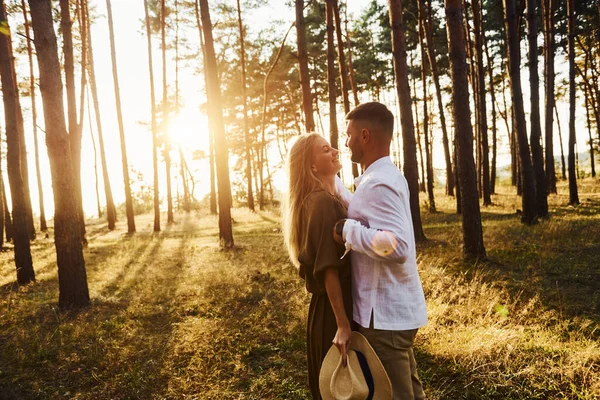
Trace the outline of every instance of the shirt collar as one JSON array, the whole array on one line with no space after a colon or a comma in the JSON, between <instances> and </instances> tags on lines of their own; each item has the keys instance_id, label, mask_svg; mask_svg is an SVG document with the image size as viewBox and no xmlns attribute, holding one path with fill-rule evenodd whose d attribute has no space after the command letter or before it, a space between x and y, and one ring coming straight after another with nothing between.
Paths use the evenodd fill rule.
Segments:
<instances>
[{"instance_id":1,"label":"shirt collar","mask_svg":"<svg viewBox=\"0 0 600 400\"><path fill-rule=\"evenodd\" d=\"M363 173L363 174L356 178L355 178L354 182L356 187L358 187L358 186L362 180L367 174L372 172L381 167L387 164L392 163L390 156L385 156L378 159L369 166Z\"/></svg>"}]
</instances>

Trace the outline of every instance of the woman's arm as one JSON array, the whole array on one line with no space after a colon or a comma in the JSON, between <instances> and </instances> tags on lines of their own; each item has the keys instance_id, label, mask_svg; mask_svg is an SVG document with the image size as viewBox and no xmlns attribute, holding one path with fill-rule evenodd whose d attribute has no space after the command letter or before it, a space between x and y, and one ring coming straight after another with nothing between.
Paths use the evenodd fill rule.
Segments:
<instances>
[{"instance_id":1,"label":"woman's arm","mask_svg":"<svg viewBox=\"0 0 600 400\"><path fill-rule=\"evenodd\" d=\"M351 327L345 311L338 269L333 268L329 268L324 271L324 276L325 288L335 316L337 327L337 332L333 342L338 348L342 356L343 365L346 366L347 360L347 352L350 344L351 332Z\"/></svg>"}]
</instances>

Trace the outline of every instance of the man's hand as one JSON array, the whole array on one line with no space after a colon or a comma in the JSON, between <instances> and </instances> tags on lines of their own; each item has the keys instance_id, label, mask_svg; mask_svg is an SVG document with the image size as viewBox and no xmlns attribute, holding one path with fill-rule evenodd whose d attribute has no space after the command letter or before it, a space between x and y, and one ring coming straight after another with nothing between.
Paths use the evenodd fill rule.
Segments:
<instances>
[{"instance_id":1,"label":"man's hand","mask_svg":"<svg viewBox=\"0 0 600 400\"><path fill-rule=\"evenodd\" d=\"M344 244L343 234L343 230L346 219L341 219L334 225L333 232L333 237L336 242L340 244Z\"/></svg>"}]
</instances>

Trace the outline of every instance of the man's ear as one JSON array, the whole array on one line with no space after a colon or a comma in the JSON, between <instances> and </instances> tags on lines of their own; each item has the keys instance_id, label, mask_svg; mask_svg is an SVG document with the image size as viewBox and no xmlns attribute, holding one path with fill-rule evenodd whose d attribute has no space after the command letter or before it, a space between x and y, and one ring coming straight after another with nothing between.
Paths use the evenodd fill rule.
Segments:
<instances>
[{"instance_id":1,"label":"man's ear","mask_svg":"<svg viewBox=\"0 0 600 400\"><path fill-rule=\"evenodd\" d=\"M361 139L363 143L367 143L371 141L371 134L369 130L365 128L364 127L361 131Z\"/></svg>"}]
</instances>

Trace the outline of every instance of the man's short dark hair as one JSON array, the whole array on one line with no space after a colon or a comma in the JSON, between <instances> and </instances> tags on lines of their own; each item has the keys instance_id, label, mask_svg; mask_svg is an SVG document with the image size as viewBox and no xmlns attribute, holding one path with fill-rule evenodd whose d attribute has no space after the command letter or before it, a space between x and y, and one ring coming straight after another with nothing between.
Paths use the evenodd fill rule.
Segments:
<instances>
[{"instance_id":1,"label":"man's short dark hair","mask_svg":"<svg viewBox=\"0 0 600 400\"><path fill-rule=\"evenodd\" d=\"M392 113L384 104L377 102L366 102L368 103L363 103L357 106L346 115L346 120L362 120L381 126L382 132L387 134L391 137L393 136L394 122L394 117Z\"/></svg>"}]
</instances>

